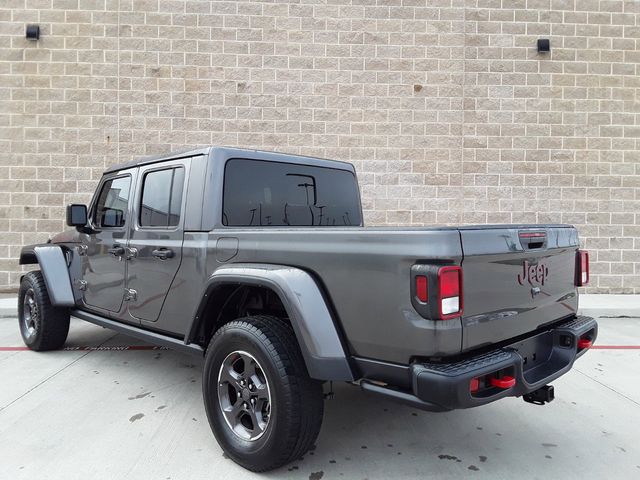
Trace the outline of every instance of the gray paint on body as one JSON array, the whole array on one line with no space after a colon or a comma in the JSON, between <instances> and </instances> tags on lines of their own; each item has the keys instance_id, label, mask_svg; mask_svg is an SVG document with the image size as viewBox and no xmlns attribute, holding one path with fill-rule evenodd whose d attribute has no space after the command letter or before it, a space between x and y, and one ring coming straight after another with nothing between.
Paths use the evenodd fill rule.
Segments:
<instances>
[{"instance_id":1,"label":"gray paint on body","mask_svg":"<svg viewBox=\"0 0 640 480\"><path fill-rule=\"evenodd\" d=\"M358 372L349 367L351 357L405 367L416 359L454 356L468 350L531 332L542 325L576 314L577 296L573 280L578 239L574 228L567 225L495 225L476 227L365 228L361 225L345 227L227 227L222 224L222 198L225 161L234 158L258 159L355 171L352 165L341 162L270 152L212 147L136 161L110 168L104 178L125 170L133 173L131 199L139 199L143 169L157 167L160 162L188 164L187 186L183 201L183 224L178 236L157 234L155 240L129 225L128 236L120 240L130 247L130 237L174 249L177 255L169 273L169 264L149 258L144 269L133 268L142 257L122 261L118 288L123 289L139 283L140 296L134 300L119 302L121 308L110 311L79 302L76 307L82 310L163 335L187 340L201 301L212 283L221 282L256 284L271 288L279 295L291 319L308 368L314 378L329 380L358 378ZM411 268L415 265L463 265L464 313L459 317L444 321L424 317L412 305ZM519 284L517 280L524 261L534 264L544 263L549 270L545 285ZM100 241L99 235L76 234L52 239L63 244L88 244L90 257ZM547 236L543 247L530 250L517 235L524 230L545 231ZM148 315L135 315L141 304L150 300L156 305ZM131 202L129 218L135 218L136 202ZM71 248L72 264L78 252ZM138 245L138 254L146 246Z\"/></svg>"}]
</instances>

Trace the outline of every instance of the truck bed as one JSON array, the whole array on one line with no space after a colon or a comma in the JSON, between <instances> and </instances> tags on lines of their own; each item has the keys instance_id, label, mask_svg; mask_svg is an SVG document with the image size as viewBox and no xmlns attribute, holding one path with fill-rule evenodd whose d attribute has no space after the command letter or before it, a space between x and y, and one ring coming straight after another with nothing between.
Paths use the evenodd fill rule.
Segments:
<instances>
[{"instance_id":1,"label":"truck bed","mask_svg":"<svg viewBox=\"0 0 640 480\"><path fill-rule=\"evenodd\" d=\"M192 272L197 270L188 262L194 262L205 243L207 247L206 270L199 269L203 282L222 263L265 263L295 266L312 273L325 292L333 310L335 320L352 355L405 365L416 357L428 358L454 356L462 352L534 331L541 326L575 314L578 302L574 284L575 254L578 243L576 230L570 225L484 225L457 227L423 227L401 228L389 227L257 228L227 228L207 233L186 232L183 247L183 264L173 284L179 286L181 271ZM462 265L464 309L463 316L447 320L424 319L412 305L410 274L414 264ZM520 285L517 279L525 261L534 264L548 262L549 275L540 293L532 297L530 284ZM546 234L544 247L529 249L521 243L519 232L537 232ZM229 259L216 253L229 242L237 244L237 254ZM168 302L190 296L195 300L202 292L186 292L168 297ZM179 305L165 305L166 315L184 310L185 301ZM185 327L176 319L175 332Z\"/></svg>"}]
</instances>

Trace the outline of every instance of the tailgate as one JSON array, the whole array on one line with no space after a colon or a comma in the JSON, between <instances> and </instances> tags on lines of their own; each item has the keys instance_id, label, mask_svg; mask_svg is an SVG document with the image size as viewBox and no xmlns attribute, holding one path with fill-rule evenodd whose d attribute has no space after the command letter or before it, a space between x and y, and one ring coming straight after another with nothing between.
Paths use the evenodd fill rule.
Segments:
<instances>
[{"instance_id":1,"label":"tailgate","mask_svg":"<svg viewBox=\"0 0 640 480\"><path fill-rule=\"evenodd\" d=\"M530 332L544 325L577 313L577 296L575 281L576 252L578 248L578 233L572 226L507 226L465 227L460 228L463 256L462 266L464 274L463 281L464 314L462 319L463 331L462 351L464 351L505 340Z\"/></svg>"}]
</instances>

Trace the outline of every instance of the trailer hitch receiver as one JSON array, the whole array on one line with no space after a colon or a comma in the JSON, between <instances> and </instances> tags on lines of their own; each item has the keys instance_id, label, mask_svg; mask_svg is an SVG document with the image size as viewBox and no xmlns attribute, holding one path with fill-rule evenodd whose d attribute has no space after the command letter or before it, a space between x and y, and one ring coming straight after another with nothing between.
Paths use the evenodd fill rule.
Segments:
<instances>
[{"instance_id":1,"label":"trailer hitch receiver","mask_svg":"<svg viewBox=\"0 0 640 480\"><path fill-rule=\"evenodd\" d=\"M543 405L550 402L554 400L554 387L551 385L546 385L528 394L523 395L523 400L528 403L539 405Z\"/></svg>"}]
</instances>

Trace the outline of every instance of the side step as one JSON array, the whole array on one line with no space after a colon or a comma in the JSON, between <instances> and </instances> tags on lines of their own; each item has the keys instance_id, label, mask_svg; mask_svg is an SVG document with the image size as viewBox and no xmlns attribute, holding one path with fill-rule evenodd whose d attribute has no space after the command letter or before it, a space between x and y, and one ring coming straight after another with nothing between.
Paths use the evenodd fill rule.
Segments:
<instances>
[{"instance_id":1,"label":"side step","mask_svg":"<svg viewBox=\"0 0 640 480\"><path fill-rule=\"evenodd\" d=\"M164 346L174 350L193 355L203 356L204 350L198 344L185 344L182 340L142 329L133 325L125 324L87 312L79 310L71 310L70 315L93 324L104 327L158 346Z\"/></svg>"}]
</instances>

